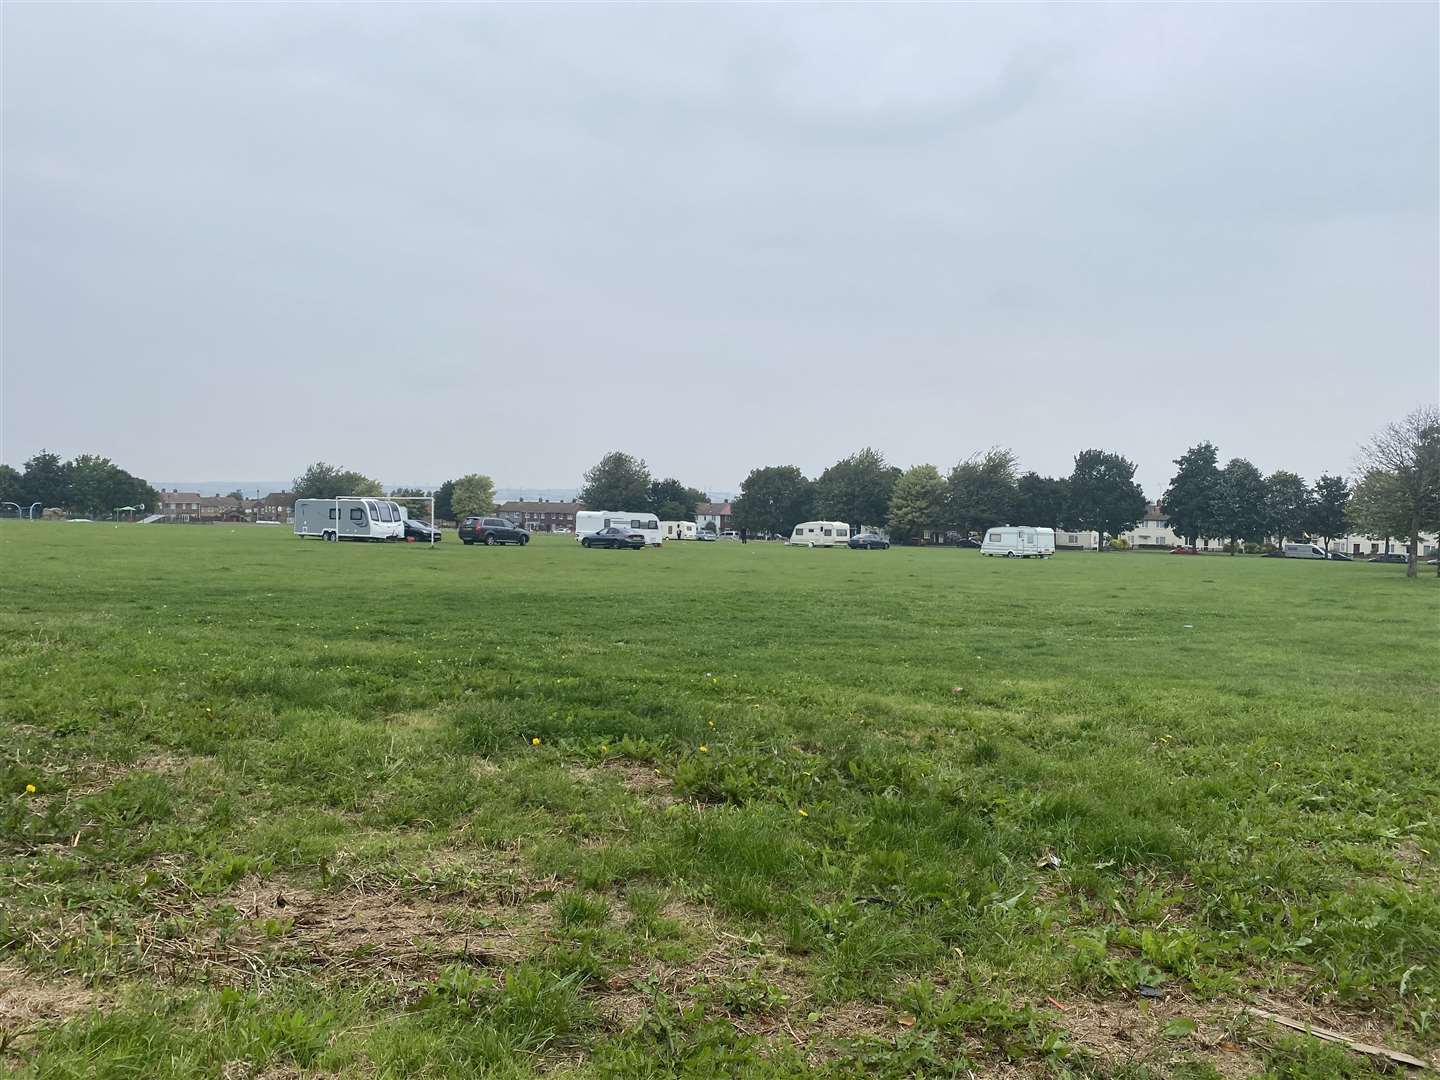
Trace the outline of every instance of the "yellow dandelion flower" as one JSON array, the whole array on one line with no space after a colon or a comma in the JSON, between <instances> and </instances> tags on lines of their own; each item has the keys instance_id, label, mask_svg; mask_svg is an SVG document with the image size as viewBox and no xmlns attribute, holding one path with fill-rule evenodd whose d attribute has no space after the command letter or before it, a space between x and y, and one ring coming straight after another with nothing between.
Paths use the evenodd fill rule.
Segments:
<instances>
[{"instance_id":1,"label":"yellow dandelion flower","mask_svg":"<svg viewBox=\"0 0 1440 1080\"><path fill-rule=\"evenodd\" d=\"M35 785L31 783L26 783L25 790L26 794L32 794L36 793L37 789Z\"/></svg>"},{"instance_id":2,"label":"yellow dandelion flower","mask_svg":"<svg viewBox=\"0 0 1440 1080\"><path fill-rule=\"evenodd\" d=\"M801 808L798 811L799 815L803 817L808 817L808 813L805 809Z\"/></svg>"},{"instance_id":3,"label":"yellow dandelion flower","mask_svg":"<svg viewBox=\"0 0 1440 1080\"><path fill-rule=\"evenodd\" d=\"M531 741L531 746L537 746L541 744L541 739L537 737L533 737Z\"/></svg>"},{"instance_id":4,"label":"yellow dandelion flower","mask_svg":"<svg viewBox=\"0 0 1440 1080\"><path fill-rule=\"evenodd\" d=\"M699 752L704 753L708 752L708 747L704 744L699 745Z\"/></svg>"}]
</instances>

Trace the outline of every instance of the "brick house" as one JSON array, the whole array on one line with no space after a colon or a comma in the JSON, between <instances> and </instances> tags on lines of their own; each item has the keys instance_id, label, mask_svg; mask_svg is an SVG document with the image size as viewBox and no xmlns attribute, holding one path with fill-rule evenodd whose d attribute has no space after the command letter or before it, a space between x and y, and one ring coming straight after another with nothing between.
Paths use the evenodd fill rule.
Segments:
<instances>
[{"instance_id":1,"label":"brick house","mask_svg":"<svg viewBox=\"0 0 1440 1080\"><path fill-rule=\"evenodd\" d=\"M496 510L496 516L502 517L521 525L532 532L546 532L567 531L573 533L575 529L576 514L584 505L575 501L525 500L512 500L499 505Z\"/></svg>"},{"instance_id":2,"label":"brick house","mask_svg":"<svg viewBox=\"0 0 1440 1080\"><path fill-rule=\"evenodd\" d=\"M296 498L293 492L284 491L270 493L252 503L256 520L285 522L291 520L294 502Z\"/></svg>"}]
</instances>

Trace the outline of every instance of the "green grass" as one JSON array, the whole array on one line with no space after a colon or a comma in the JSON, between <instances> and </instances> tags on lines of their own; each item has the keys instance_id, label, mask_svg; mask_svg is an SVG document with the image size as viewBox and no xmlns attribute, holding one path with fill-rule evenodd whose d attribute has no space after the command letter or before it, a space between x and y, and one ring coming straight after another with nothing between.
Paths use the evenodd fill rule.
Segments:
<instances>
[{"instance_id":1,"label":"green grass","mask_svg":"<svg viewBox=\"0 0 1440 1080\"><path fill-rule=\"evenodd\" d=\"M964 1076L1011 1064L1034 1075L1199 1078L1240 1061L1272 1077L1372 1076L1368 1060L1236 1017L1252 999L1424 1054L1440 1043L1440 682L1435 644L1440 588L1397 567L1217 557L1064 554L1047 562L988 560L960 550L808 551L771 544L673 544L647 553L587 551L559 537L505 549L340 546L298 541L280 529L5 524L0 544L0 982L0 1062L26 1077L252 1075L271 1070L352 1076ZM1142 1035L1109 1054L1074 1019L1103 1007Z\"/></svg>"}]
</instances>

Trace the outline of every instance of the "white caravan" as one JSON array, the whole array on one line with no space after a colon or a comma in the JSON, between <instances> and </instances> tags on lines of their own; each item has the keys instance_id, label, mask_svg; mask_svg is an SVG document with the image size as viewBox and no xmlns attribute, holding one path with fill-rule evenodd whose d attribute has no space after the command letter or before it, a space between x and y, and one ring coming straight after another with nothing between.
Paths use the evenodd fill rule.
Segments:
<instances>
[{"instance_id":1,"label":"white caravan","mask_svg":"<svg viewBox=\"0 0 1440 1080\"><path fill-rule=\"evenodd\" d=\"M820 547L848 546L850 534L848 523L833 521L808 521L797 524L794 528L789 540L790 545L803 545L811 548Z\"/></svg>"},{"instance_id":2,"label":"white caravan","mask_svg":"<svg viewBox=\"0 0 1440 1080\"><path fill-rule=\"evenodd\" d=\"M697 525L692 521L662 521L660 523L664 539L669 540L695 540L697 535Z\"/></svg>"},{"instance_id":3,"label":"white caravan","mask_svg":"<svg viewBox=\"0 0 1440 1080\"><path fill-rule=\"evenodd\" d=\"M662 526L654 514L641 512L599 511L581 510L576 513L575 533L578 539L586 535L613 526L644 534L647 545L660 546L663 539Z\"/></svg>"},{"instance_id":4,"label":"white caravan","mask_svg":"<svg viewBox=\"0 0 1440 1080\"><path fill-rule=\"evenodd\" d=\"M1329 559L1328 553L1321 546L1311 543L1284 543L1282 547L1285 558L1310 559Z\"/></svg>"},{"instance_id":5,"label":"white caravan","mask_svg":"<svg viewBox=\"0 0 1440 1080\"><path fill-rule=\"evenodd\" d=\"M991 528L986 534L981 546L981 553L986 556L1003 556L1013 558L1043 558L1050 554L1041 547L1038 531L1035 527L1020 527L1004 526Z\"/></svg>"},{"instance_id":6,"label":"white caravan","mask_svg":"<svg viewBox=\"0 0 1440 1080\"><path fill-rule=\"evenodd\" d=\"M1037 527L1035 530L1037 539L1042 555L1049 556L1055 554L1055 529L1047 527Z\"/></svg>"},{"instance_id":7,"label":"white caravan","mask_svg":"<svg viewBox=\"0 0 1440 1080\"><path fill-rule=\"evenodd\" d=\"M300 499L293 505L294 535L329 540L365 540L376 541L403 538L404 532L403 517L398 516L393 504L386 500L353 496L328 499Z\"/></svg>"}]
</instances>

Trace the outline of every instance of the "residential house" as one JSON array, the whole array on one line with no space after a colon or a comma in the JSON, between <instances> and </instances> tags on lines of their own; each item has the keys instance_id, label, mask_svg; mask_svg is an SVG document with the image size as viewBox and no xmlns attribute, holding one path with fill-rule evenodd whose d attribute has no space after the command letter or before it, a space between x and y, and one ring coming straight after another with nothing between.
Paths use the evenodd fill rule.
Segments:
<instances>
[{"instance_id":1,"label":"residential house","mask_svg":"<svg viewBox=\"0 0 1440 1080\"><path fill-rule=\"evenodd\" d=\"M158 492L159 500L154 512L159 513L172 520L186 522L200 520L200 502L203 497L197 492L188 492L171 489Z\"/></svg>"},{"instance_id":2,"label":"residential house","mask_svg":"<svg viewBox=\"0 0 1440 1080\"><path fill-rule=\"evenodd\" d=\"M158 492L159 500L155 512L163 515L170 520L180 522L211 522L223 520L245 520L244 507L238 500L229 496L203 496L196 492L172 490Z\"/></svg>"},{"instance_id":3,"label":"residential house","mask_svg":"<svg viewBox=\"0 0 1440 1080\"><path fill-rule=\"evenodd\" d=\"M297 498L293 492L283 491L270 493L254 501L252 505L256 520L286 522L293 520L293 506Z\"/></svg>"},{"instance_id":4,"label":"residential house","mask_svg":"<svg viewBox=\"0 0 1440 1080\"><path fill-rule=\"evenodd\" d=\"M695 520L697 527L701 529L709 529L717 533L732 530L733 508L730 502L717 503L705 502L697 505Z\"/></svg>"},{"instance_id":5,"label":"residential house","mask_svg":"<svg viewBox=\"0 0 1440 1080\"><path fill-rule=\"evenodd\" d=\"M1408 551L1408 538L1377 538L1365 536L1352 535L1341 538L1333 538L1328 546L1328 551L1341 553L1357 558L1367 558L1373 555L1388 553L1404 553ZM1420 538L1419 552L1422 558L1429 558L1435 556L1440 547L1437 537L1422 534Z\"/></svg>"},{"instance_id":6,"label":"residential house","mask_svg":"<svg viewBox=\"0 0 1440 1080\"><path fill-rule=\"evenodd\" d=\"M534 501L524 500L510 500L497 507L496 515L521 525L532 532L575 532L576 512L583 508L583 504L573 501L552 501L543 499Z\"/></svg>"}]
</instances>

